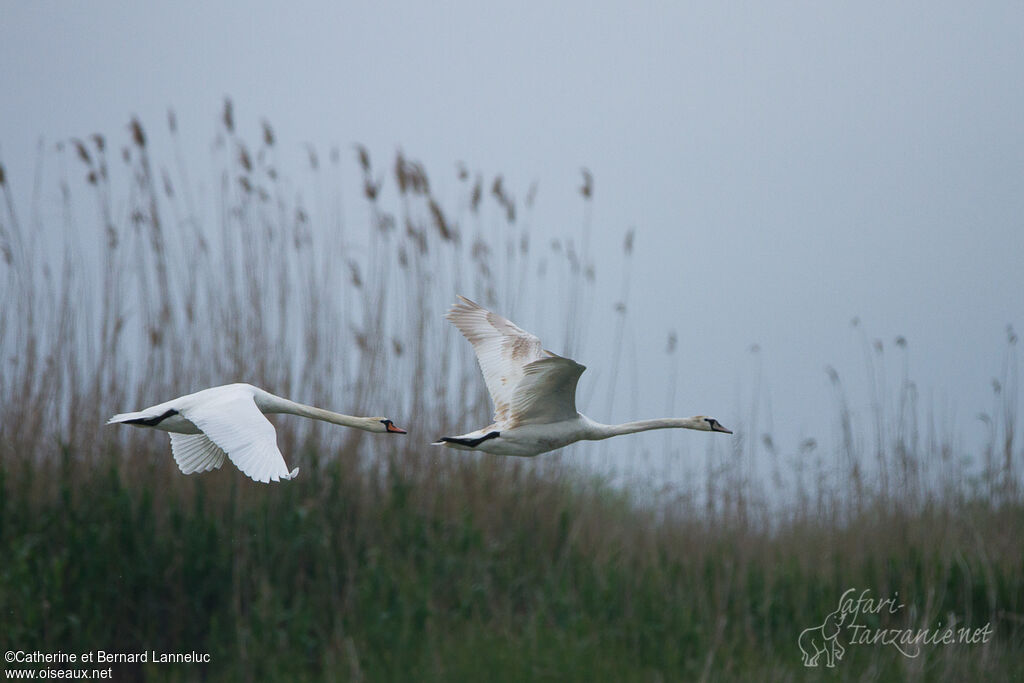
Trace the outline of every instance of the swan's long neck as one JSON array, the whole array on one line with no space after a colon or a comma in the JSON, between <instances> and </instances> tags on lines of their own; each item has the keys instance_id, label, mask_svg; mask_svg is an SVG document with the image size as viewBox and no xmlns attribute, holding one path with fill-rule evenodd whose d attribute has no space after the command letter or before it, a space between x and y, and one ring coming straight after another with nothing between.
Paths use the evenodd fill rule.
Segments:
<instances>
[{"instance_id":1,"label":"swan's long neck","mask_svg":"<svg viewBox=\"0 0 1024 683\"><path fill-rule=\"evenodd\" d=\"M367 429L368 425L366 418L350 416L311 406L292 401L263 391L256 398L257 404L263 413L287 413L348 427Z\"/></svg>"},{"instance_id":2,"label":"swan's long neck","mask_svg":"<svg viewBox=\"0 0 1024 683\"><path fill-rule=\"evenodd\" d=\"M599 440L621 435L660 429L681 428L707 431L707 424L701 418L695 417L689 418L665 418L634 421L615 425L608 425L590 421L590 431L592 435L586 437L591 440Z\"/></svg>"}]
</instances>

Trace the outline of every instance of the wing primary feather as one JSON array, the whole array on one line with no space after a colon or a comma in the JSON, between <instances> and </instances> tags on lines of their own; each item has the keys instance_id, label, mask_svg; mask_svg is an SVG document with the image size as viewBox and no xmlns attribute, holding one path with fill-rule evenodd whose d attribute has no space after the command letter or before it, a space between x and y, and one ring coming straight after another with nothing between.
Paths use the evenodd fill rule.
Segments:
<instances>
[{"instance_id":1,"label":"wing primary feather","mask_svg":"<svg viewBox=\"0 0 1024 683\"><path fill-rule=\"evenodd\" d=\"M512 398L517 386L523 379L525 367L535 360L545 357L540 340L534 335L523 330L507 319L489 311L473 301L460 296L445 316L466 338L472 346L494 406L494 422L503 427L508 425L512 415Z\"/></svg>"}]
</instances>

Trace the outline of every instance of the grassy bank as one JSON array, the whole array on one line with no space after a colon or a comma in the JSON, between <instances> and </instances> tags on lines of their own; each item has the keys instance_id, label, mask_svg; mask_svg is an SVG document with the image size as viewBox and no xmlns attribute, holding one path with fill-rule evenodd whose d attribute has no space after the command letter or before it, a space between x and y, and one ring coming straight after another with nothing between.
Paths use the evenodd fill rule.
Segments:
<instances>
[{"instance_id":1,"label":"grassy bank","mask_svg":"<svg viewBox=\"0 0 1024 683\"><path fill-rule=\"evenodd\" d=\"M918 678L923 680L1014 679L1023 675L1024 556L1019 539L1024 507L969 504L900 516L873 509L840 528L810 518L772 530L633 506L628 498L571 473L539 475L513 462L431 456L408 468L364 467L338 460L285 486L260 487L229 470L187 479L174 472L162 451L112 455L108 462L82 466L71 453L43 468L4 454L0 533L0 613L5 614L4 645L30 651L207 652L212 662L198 667L215 680L337 679L342 680L676 680L710 678L816 679L823 670L803 668L797 640L802 630L822 623L847 588L869 589L876 599L897 594L906 606L891 618L866 617L864 624L893 628L991 624L996 635L986 644L926 647L913 660L884 645L847 645L833 676L841 680ZM195 679L196 665L135 668L148 679Z\"/></svg>"}]
</instances>

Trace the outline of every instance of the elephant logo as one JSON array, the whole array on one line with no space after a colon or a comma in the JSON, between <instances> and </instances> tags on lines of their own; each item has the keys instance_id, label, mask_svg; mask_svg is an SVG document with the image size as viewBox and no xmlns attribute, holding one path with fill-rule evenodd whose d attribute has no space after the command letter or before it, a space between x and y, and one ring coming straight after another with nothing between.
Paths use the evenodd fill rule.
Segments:
<instances>
[{"instance_id":1,"label":"elephant logo","mask_svg":"<svg viewBox=\"0 0 1024 683\"><path fill-rule=\"evenodd\" d=\"M825 654L825 665L831 668L835 666L836 661L840 660L845 653L845 649L838 640L842 625L846 617L846 612L837 609L826 617L821 625L806 629L799 635L798 644L803 656L803 664L807 667L818 667L821 654Z\"/></svg>"}]
</instances>

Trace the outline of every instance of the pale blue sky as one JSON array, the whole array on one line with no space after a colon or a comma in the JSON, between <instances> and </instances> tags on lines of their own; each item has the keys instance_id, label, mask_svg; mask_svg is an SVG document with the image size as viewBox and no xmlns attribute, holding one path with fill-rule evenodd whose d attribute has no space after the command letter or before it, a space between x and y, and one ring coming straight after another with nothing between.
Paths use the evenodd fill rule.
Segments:
<instances>
[{"instance_id":1,"label":"pale blue sky","mask_svg":"<svg viewBox=\"0 0 1024 683\"><path fill-rule=\"evenodd\" d=\"M725 423L742 421L736 399L752 387L755 364L747 348L757 343L777 434L793 443L804 434L828 438L833 414L824 366L833 365L852 383L864 375L860 341L848 322L859 315L870 339L908 338L912 374L925 393L962 420L962 434L971 443L983 433L973 415L990 406L990 379L999 370L1008 322L1024 328L1024 4L1017 2L781 3L406 3L7 2L0 9L0 155L13 182L27 187L40 135L51 142L98 131L117 136L132 114L160 128L171 105L202 158L225 94L233 98L241 130L255 138L262 117L272 122L282 148L301 155L304 144L364 143L382 160L399 148L425 162L442 196L456 160L489 173L502 171L522 193L535 178L541 184L533 223L538 231L580 224L579 168L586 165L595 175L593 223L599 267L613 267L626 228L637 228L630 316L642 416L661 414L665 377L661 356L668 329L678 329L683 363L677 413L712 413ZM580 360L596 370L608 355L597 341ZM630 419L624 403L609 417L597 399L593 417ZM609 276L607 299L617 295L618 276Z\"/></svg>"}]
</instances>

